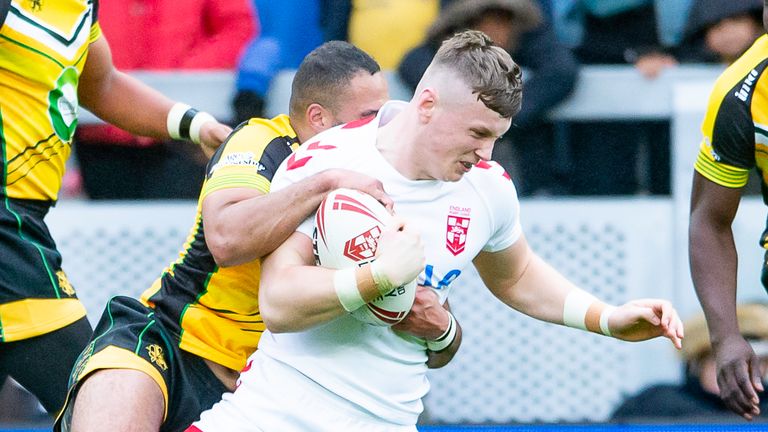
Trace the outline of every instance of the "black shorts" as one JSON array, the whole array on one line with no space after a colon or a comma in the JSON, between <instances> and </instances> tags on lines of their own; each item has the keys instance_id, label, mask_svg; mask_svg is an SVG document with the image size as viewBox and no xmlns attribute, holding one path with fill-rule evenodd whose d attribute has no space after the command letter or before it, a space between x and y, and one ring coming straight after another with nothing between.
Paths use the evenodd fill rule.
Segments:
<instances>
[{"instance_id":1,"label":"black shorts","mask_svg":"<svg viewBox=\"0 0 768 432\"><path fill-rule=\"evenodd\" d=\"M75 364L70 377L67 401L54 426L54 431L60 431L63 424L69 424L79 385L93 372L102 369L130 369L144 372L156 381L164 394L166 411L160 432L182 431L199 417L200 413L219 401L223 393L227 391L224 385L213 373L202 358L178 348L179 337L165 329L159 320L155 320L155 311L130 297L116 296L109 301L95 331L90 343L82 353Z\"/></svg>"},{"instance_id":2,"label":"black shorts","mask_svg":"<svg viewBox=\"0 0 768 432\"><path fill-rule=\"evenodd\" d=\"M76 297L75 292L61 266L62 258L44 221L52 202L5 198L0 195L0 303L3 307L0 313L0 342L12 342L42 335L69 325L85 316L85 309Z\"/></svg>"}]
</instances>

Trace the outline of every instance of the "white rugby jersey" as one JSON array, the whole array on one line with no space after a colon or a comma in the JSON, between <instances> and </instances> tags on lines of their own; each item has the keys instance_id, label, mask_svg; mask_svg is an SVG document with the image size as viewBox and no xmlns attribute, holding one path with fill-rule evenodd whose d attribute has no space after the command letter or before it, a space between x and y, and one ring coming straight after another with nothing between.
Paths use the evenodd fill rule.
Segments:
<instances>
[{"instance_id":1,"label":"white rugby jersey","mask_svg":"<svg viewBox=\"0 0 768 432\"><path fill-rule=\"evenodd\" d=\"M361 120L328 130L307 141L289 158L285 160L273 178L271 190L278 190L326 169L339 168L354 170L379 179L395 203L395 212L421 234L427 260L426 268L419 276L419 283L434 288L444 303L454 282L460 278L475 256L482 251L496 252L509 247L520 237L519 204L513 183L503 169L494 162L480 162L457 182L430 180L410 180L404 177L385 160L375 146L377 129L404 108L405 102L386 103L375 118ZM256 355L267 355L295 369L335 394L390 422L407 425L415 424L422 409L421 398L428 392L426 344L423 340L382 327L365 324L348 315L311 329L297 333L263 334ZM310 217L297 229L311 238L314 227L314 217Z\"/></svg>"}]
</instances>

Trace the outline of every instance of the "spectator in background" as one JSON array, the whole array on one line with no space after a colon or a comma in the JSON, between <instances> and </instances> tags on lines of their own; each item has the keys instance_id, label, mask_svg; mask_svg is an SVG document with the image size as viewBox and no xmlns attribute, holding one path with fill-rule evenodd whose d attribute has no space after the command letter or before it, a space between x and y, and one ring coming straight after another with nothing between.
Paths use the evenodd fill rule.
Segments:
<instances>
[{"instance_id":1,"label":"spectator in background","mask_svg":"<svg viewBox=\"0 0 768 432\"><path fill-rule=\"evenodd\" d=\"M691 423L723 421L733 422L739 420L738 416L729 410L719 397L715 359L711 349L706 323L702 313L684 323L685 339L681 352L685 376L683 384L665 384L653 385L626 399L613 414L612 421L647 421L651 419ZM740 332L750 343L765 368L768 362L768 306L756 303L738 305L737 314ZM763 399L760 405L761 411L768 409L768 400Z\"/></svg>"},{"instance_id":2,"label":"spectator in background","mask_svg":"<svg viewBox=\"0 0 768 432\"><path fill-rule=\"evenodd\" d=\"M641 181L645 181L648 192L655 194L668 194L670 190L670 134L668 121L607 121L574 122L569 129L572 163L571 176L571 193L578 195L595 195L634 194L641 191ZM580 41L574 49L581 64L599 64L634 65L641 74L649 79L654 79L665 69L676 65L677 61L671 52L671 47L665 45L660 28L662 28L653 0L572 0L568 9L560 12L579 26ZM642 149L647 149L647 163L640 169L641 177L637 168L638 155Z\"/></svg>"},{"instance_id":3,"label":"spectator in background","mask_svg":"<svg viewBox=\"0 0 768 432\"><path fill-rule=\"evenodd\" d=\"M428 28L437 17L441 4L450 0L388 0L384 2L375 0L320 0L322 15L321 23L325 34L325 40L346 40L367 52L378 61L383 70L394 70L406 52L418 44L423 38Z\"/></svg>"},{"instance_id":4,"label":"spectator in background","mask_svg":"<svg viewBox=\"0 0 768 432\"><path fill-rule=\"evenodd\" d=\"M507 168L515 179L519 194L526 195L553 189L556 177L552 170L552 160L555 155L551 124L546 123L545 115L548 110L568 96L576 81L578 66L572 53L560 43L535 2L528 0L454 0L441 13L429 30L423 43L409 52L398 67L398 74L405 84L413 90L437 51L441 42L460 30L473 29L482 31L512 54L515 59L531 76L526 78L522 109L506 136L512 139L516 152L516 169L510 169L511 159L509 145L500 145L495 149L494 158Z\"/></svg>"},{"instance_id":5,"label":"spectator in background","mask_svg":"<svg viewBox=\"0 0 768 432\"><path fill-rule=\"evenodd\" d=\"M698 62L730 64L743 54L752 44L755 40L765 32L762 25L762 16L763 0L731 0L727 2L716 0L696 0L692 5L686 26L685 37L680 49L678 57L683 62Z\"/></svg>"},{"instance_id":6,"label":"spectator in background","mask_svg":"<svg viewBox=\"0 0 768 432\"><path fill-rule=\"evenodd\" d=\"M238 64L236 85L237 91L233 104L236 125L254 117L263 117L265 113L265 100L272 79L281 71L287 69L296 69L307 54L324 42L320 23L320 2L316 0L255 0L254 4L257 9L261 33L255 37L246 48Z\"/></svg>"},{"instance_id":7,"label":"spectator in background","mask_svg":"<svg viewBox=\"0 0 768 432\"><path fill-rule=\"evenodd\" d=\"M113 47L113 61L118 68L125 70L176 70L233 69L244 46L255 31L254 11L248 0L219 1L215 0L196 0L184 2L183 7L176 2L165 0L128 0L99 2L99 15L103 30ZM110 125L87 125L78 129L75 149L86 194L92 199L124 199L197 198L201 186L207 160L195 146L136 136Z\"/></svg>"}]
</instances>

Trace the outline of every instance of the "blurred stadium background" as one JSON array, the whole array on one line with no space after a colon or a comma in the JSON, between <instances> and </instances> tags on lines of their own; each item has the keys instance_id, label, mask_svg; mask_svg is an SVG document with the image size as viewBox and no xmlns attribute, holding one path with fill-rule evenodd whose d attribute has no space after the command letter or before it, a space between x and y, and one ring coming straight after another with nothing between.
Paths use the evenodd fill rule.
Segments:
<instances>
[{"instance_id":1,"label":"blurred stadium background","mask_svg":"<svg viewBox=\"0 0 768 432\"><path fill-rule=\"evenodd\" d=\"M550 115L560 120L614 119L671 119L672 129L672 195L668 197L635 196L597 199L536 197L521 200L524 228L534 248L576 282L610 302L620 303L631 298L652 296L670 298L684 318L699 310L690 279L687 258L687 214L692 171L700 136L699 129L707 97L716 76L723 70L720 66L689 66L669 69L653 82L645 79L631 67L584 67L575 94ZM426 425L495 424L538 424L542 426L478 427L423 426L423 431L553 431L674 430L687 431L766 430L766 426L682 425L602 425L623 397L652 383L679 380L682 370L671 343L660 341L631 344L537 322L504 308L475 279L455 289L452 306L465 331L463 347L449 367L431 373L432 387L421 422ZM93 202L64 198L48 217L50 227L65 259L64 267L89 311L89 318L95 323L107 299L116 294L139 295L177 255L195 215L195 202ZM216 72L194 73L137 73L133 74L169 95L208 111L221 118L229 117L234 84L232 74ZM739 255L740 296L744 300L765 297L758 278L763 253L757 244L766 213L758 197L747 197L741 206L734 227ZM271 114L286 112L291 72L279 75L270 90L266 109ZM409 96L393 75L389 75L392 97L406 100ZM25 431L8 424L6 431ZM583 426L555 426L559 424L592 424ZM85 116L83 122L94 121L93 117ZM45 422L37 430L46 430Z\"/></svg>"}]
</instances>

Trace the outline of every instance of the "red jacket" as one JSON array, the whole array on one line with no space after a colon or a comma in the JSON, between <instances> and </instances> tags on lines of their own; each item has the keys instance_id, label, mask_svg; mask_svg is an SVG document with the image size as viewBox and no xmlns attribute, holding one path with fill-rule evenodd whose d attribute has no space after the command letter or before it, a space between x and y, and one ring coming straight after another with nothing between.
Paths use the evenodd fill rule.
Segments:
<instances>
[{"instance_id":1,"label":"red jacket","mask_svg":"<svg viewBox=\"0 0 768 432\"><path fill-rule=\"evenodd\" d=\"M234 69L244 47L257 33L258 22L251 0L117 0L99 2L98 17L101 28L111 48L114 65L119 69L127 71L136 69L151 70L184 69ZM130 134L113 126L102 125L79 128L78 138L80 142L108 142L144 146L154 142L150 139L134 137Z\"/></svg>"}]
</instances>

